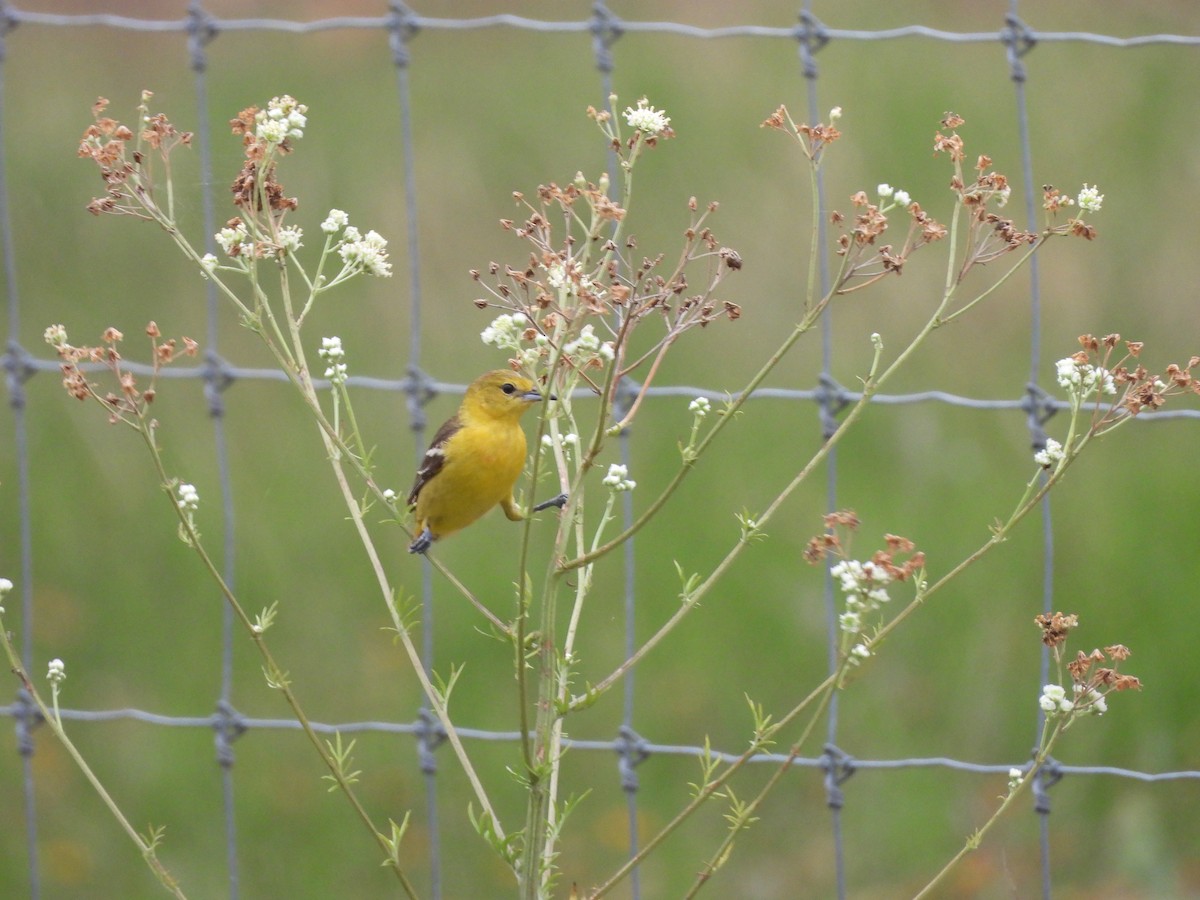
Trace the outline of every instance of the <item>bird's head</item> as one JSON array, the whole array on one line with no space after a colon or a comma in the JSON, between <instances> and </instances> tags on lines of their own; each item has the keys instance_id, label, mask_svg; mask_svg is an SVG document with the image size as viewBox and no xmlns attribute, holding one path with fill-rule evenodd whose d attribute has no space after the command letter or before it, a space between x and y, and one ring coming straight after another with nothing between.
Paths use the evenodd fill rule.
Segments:
<instances>
[{"instance_id":1,"label":"bird's head","mask_svg":"<svg viewBox=\"0 0 1200 900\"><path fill-rule=\"evenodd\" d=\"M543 400L543 395L537 390L533 381L510 370L502 369L489 372L481 376L469 385L464 402L465 408L496 419L517 419L531 404Z\"/></svg>"}]
</instances>

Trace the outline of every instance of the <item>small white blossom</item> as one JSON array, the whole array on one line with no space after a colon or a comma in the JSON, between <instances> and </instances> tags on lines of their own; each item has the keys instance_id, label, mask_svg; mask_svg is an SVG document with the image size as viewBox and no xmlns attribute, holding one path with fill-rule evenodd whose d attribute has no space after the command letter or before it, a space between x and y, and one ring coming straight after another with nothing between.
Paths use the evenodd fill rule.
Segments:
<instances>
[{"instance_id":1,"label":"small white blossom","mask_svg":"<svg viewBox=\"0 0 1200 900\"><path fill-rule=\"evenodd\" d=\"M862 624L861 614L855 611L846 611L839 615L839 625L842 631L852 634L856 634L861 630Z\"/></svg>"},{"instance_id":2,"label":"small white blossom","mask_svg":"<svg viewBox=\"0 0 1200 900\"><path fill-rule=\"evenodd\" d=\"M566 286L568 272L566 266L561 263L554 263L547 270L547 282L549 286L557 290Z\"/></svg>"},{"instance_id":3,"label":"small white blossom","mask_svg":"<svg viewBox=\"0 0 1200 900\"><path fill-rule=\"evenodd\" d=\"M306 125L307 106L299 103L289 95L272 98L265 110L259 110L255 115L257 138L269 144L278 144L289 138L303 138L303 129Z\"/></svg>"},{"instance_id":4,"label":"small white blossom","mask_svg":"<svg viewBox=\"0 0 1200 900\"><path fill-rule=\"evenodd\" d=\"M848 664L852 666L856 666L872 655L868 647L863 643L857 643L849 652L847 659Z\"/></svg>"},{"instance_id":5,"label":"small white blossom","mask_svg":"<svg viewBox=\"0 0 1200 900\"><path fill-rule=\"evenodd\" d=\"M997 208L1003 208L1007 204L1011 196L1012 190L1011 186L1005 185L1001 190L997 192Z\"/></svg>"},{"instance_id":6,"label":"small white blossom","mask_svg":"<svg viewBox=\"0 0 1200 900\"><path fill-rule=\"evenodd\" d=\"M278 231L278 243L284 250L290 253L294 253L303 245L301 241L303 233L299 226L285 226Z\"/></svg>"},{"instance_id":7,"label":"small white blossom","mask_svg":"<svg viewBox=\"0 0 1200 900\"><path fill-rule=\"evenodd\" d=\"M1100 212L1105 195L1099 193L1098 187L1093 186L1089 186L1085 183L1081 191L1077 197L1077 202L1081 210L1089 212Z\"/></svg>"},{"instance_id":8,"label":"small white blossom","mask_svg":"<svg viewBox=\"0 0 1200 900\"><path fill-rule=\"evenodd\" d=\"M211 273L215 271L218 265L219 260L214 254L208 253L203 256L200 261L203 270L207 273Z\"/></svg>"},{"instance_id":9,"label":"small white blossom","mask_svg":"<svg viewBox=\"0 0 1200 900\"><path fill-rule=\"evenodd\" d=\"M842 560L830 569L830 573L834 578L839 580L842 591L860 598L866 598L876 602L887 602L890 598L882 586L887 584L893 579L887 570L870 561L862 562L851 560Z\"/></svg>"},{"instance_id":10,"label":"small white blossom","mask_svg":"<svg viewBox=\"0 0 1200 900\"><path fill-rule=\"evenodd\" d=\"M0 600L3 600L4 596L12 590L14 586L12 581L6 578L0 578ZM3 615L5 611L3 606L0 606L0 615Z\"/></svg>"},{"instance_id":11,"label":"small white blossom","mask_svg":"<svg viewBox=\"0 0 1200 900\"><path fill-rule=\"evenodd\" d=\"M1062 460L1064 455L1061 443L1051 438L1047 438L1044 450L1034 453L1034 459L1036 463L1044 468L1050 468Z\"/></svg>"},{"instance_id":12,"label":"small white blossom","mask_svg":"<svg viewBox=\"0 0 1200 900\"><path fill-rule=\"evenodd\" d=\"M1040 706L1046 713L1069 712L1074 708L1074 701L1067 698L1065 690L1062 686L1055 684L1046 684L1043 688L1039 701Z\"/></svg>"},{"instance_id":13,"label":"small white blossom","mask_svg":"<svg viewBox=\"0 0 1200 900\"><path fill-rule=\"evenodd\" d=\"M877 332L873 332L870 336L870 340L874 349L882 351L883 347L883 342L881 334Z\"/></svg>"},{"instance_id":14,"label":"small white blossom","mask_svg":"<svg viewBox=\"0 0 1200 900\"><path fill-rule=\"evenodd\" d=\"M328 359L339 359L344 357L344 350L339 336L332 337L323 337L321 347L317 353L322 357Z\"/></svg>"},{"instance_id":15,"label":"small white blossom","mask_svg":"<svg viewBox=\"0 0 1200 900\"><path fill-rule=\"evenodd\" d=\"M383 491L382 494L384 499L389 502L393 502L397 498L397 494L395 490L388 488Z\"/></svg>"},{"instance_id":16,"label":"small white blossom","mask_svg":"<svg viewBox=\"0 0 1200 900\"><path fill-rule=\"evenodd\" d=\"M48 680L57 685L66 679L64 662L60 658L55 658L49 661L47 676Z\"/></svg>"},{"instance_id":17,"label":"small white blossom","mask_svg":"<svg viewBox=\"0 0 1200 900\"><path fill-rule=\"evenodd\" d=\"M1072 394L1084 399L1095 391L1110 395L1116 394L1116 387L1111 373L1103 367L1077 362L1072 356L1056 361L1056 378L1059 384Z\"/></svg>"},{"instance_id":18,"label":"small white blossom","mask_svg":"<svg viewBox=\"0 0 1200 900\"><path fill-rule=\"evenodd\" d=\"M579 439L578 435L574 433L561 434L556 444L565 451L573 449L578 449ZM541 440L541 445L544 449L549 450L553 449L556 443L554 438L549 434L543 434Z\"/></svg>"},{"instance_id":19,"label":"small white blossom","mask_svg":"<svg viewBox=\"0 0 1200 900\"><path fill-rule=\"evenodd\" d=\"M529 319L521 311L511 314L502 314L492 321L480 334L482 343L502 349L521 349L521 341L525 330L528 326Z\"/></svg>"},{"instance_id":20,"label":"small white blossom","mask_svg":"<svg viewBox=\"0 0 1200 900\"><path fill-rule=\"evenodd\" d=\"M708 398L704 397L697 397L690 402L688 409L696 418L703 418L711 411L711 404Z\"/></svg>"},{"instance_id":21,"label":"small white blossom","mask_svg":"<svg viewBox=\"0 0 1200 900\"><path fill-rule=\"evenodd\" d=\"M345 353L341 343L340 337L335 336L322 338L322 345L317 354L329 364L323 375L335 385L340 385L346 382L348 375L347 366L344 361Z\"/></svg>"},{"instance_id":22,"label":"small white blossom","mask_svg":"<svg viewBox=\"0 0 1200 900\"><path fill-rule=\"evenodd\" d=\"M1024 775L1022 769L1014 767L1009 769L1009 777L1008 786L1010 791L1015 790L1019 785L1023 779Z\"/></svg>"},{"instance_id":23,"label":"small white blossom","mask_svg":"<svg viewBox=\"0 0 1200 900\"><path fill-rule=\"evenodd\" d=\"M648 135L656 135L666 130L670 124L670 119L664 111L656 110L649 104L647 98L643 97L638 102L637 108L627 107L624 113L627 122L629 126Z\"/></svg>"},{"instance_id":24,"label":"small white blossom","mask_svg":"<svg viewBox=\"0 0 1200 900\"><path fill-rule=\"evenodd\" d=\"M886 183L880 183L877 187L877 193L879 197L885 199L890 197L894 194L895 190L892 186Z\"/></svg>"},{"instance_id":25,"label":"small white blossom","mask_svg":"<svg viewBox=\"0 0 1200 900\"><path fill-rule=\"evenodd\" d=\"M68 336L65 327L61 324L55 324L47 327L44 331L43 337L46 343L57 348L65 346L68 341Z\"/></svg>"},{"instance_id":26,"label":"small white blossom","mask_svg":"<svg viewBox=\"0 0 1200 900\"><path fill-rule=\"evenodd\" d=\"M893 200L902 207L907 209L910 205L912 201L908 192L897 188L893 195Z\"/></svg>"},{"instance_id":27,"label":"small white blossom","mask_svg":"<svg viewBox=\"0 0 1200 900\"><path fill-rule=\"evenodd\" d=\"M344 239L339 248L339 253L346 267L354 271L362 271L370 275L381 277L391 277L391 267L386 249L387 241L375 231L368 231L365 236L359 236L358 231L351 226L347 226L344 233Z\"/></svg>"},{"instance_id":28,"label":"small white blossom","mask_svg":"<svg viewBox=\"0 0 1200 900\"><path fill-rule=\"evenodd\" d=\"M261 140L269 144L278 144L283 142L288 136L289 127L286 121L278 120L265 120L257 124L256 131L256 136Z\"/></svg>"},{"instance_id":29,"label":"small white blossom","mask_svg":"<svg viewBox=\"0 0 1200 900\"><path fill-rule=\"evenodd\" d=\"M836 121L842 117L843 111L841 106L835 106L830 110L828 118L831 123Z\"/></svg>"},{"instance_id":30,"label":"small white blossom","mask_svg":"<svg viewBox=\"0 0 1200 900\"><path fill-rule=\"evenodd\" d=\"M564 346L563 351L569 356L585 359L599 357L608 360L612 360L615 353L612 342L601 342L599 337L595 335L593 325L587 323L582 329L578 337Z\"/></svg>"},{"instance_id":31,"label":"small white blossom","mask_svg":"<svg viewBox=\"0 0 1200 900\"><path fill-rule=\"evenodd\" d=\"M236 226L223 228L214 236L216 241L227 255L234 256L240 255L243 244L249 243L249 234L244 223L239 222Z\"/></svg>"},{"instance_id":32,"label":"small white blossom","mask_svg":"<svg viewBox=\"0 0 1200 900\"><path fill-rule=\"evenodd\" d=\"M322 222L320 227L322 231L328 234L332 234L337 232L346 227L349 223L347 213L338 209L331 209L326 219Z\"/></svg>"},{"instance_id":33,"label":"small white blossom","mask_svg":"<svg viewBox=\"0 0 1200 900\"><path fill-rule=\"evenodd\" d=\"M180 508L192 513L198 509L199 497L197 490L193 484L183 483L177 487L177 503Z\"/></svg>"},{"instance_id":34,"label":"small white blossom","mask_svg":"<svg viewBox=\"0 0 1200 900\"><path fill-rule=\"evenodd\" d=\"M1104 695L1086 685L1076 684L1074 688L1075 692L1075 702L1081 713L1103 715L1107 710L1107 704Z\"/></svg>"},{"instance_id":35,"label":"small white blossom","mask_svg":"<svg viewBox=\"0 0 1200 900\"><path fill-rule=\"evenodd\" d=\"M605 477L602 482L606 486L615 492L630 491L636 487L636 481L627 478L627 467L619 464L611 464Z\"/></svg>"}]
</instances>

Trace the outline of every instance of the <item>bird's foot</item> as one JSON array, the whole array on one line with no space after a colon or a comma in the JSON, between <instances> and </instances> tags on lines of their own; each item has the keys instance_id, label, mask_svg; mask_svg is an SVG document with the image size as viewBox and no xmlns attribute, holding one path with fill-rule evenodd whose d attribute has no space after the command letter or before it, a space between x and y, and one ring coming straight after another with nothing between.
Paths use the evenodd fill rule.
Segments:
<instances>
[{"instance_id":1,"label":"bird's foot","mask_svg":"<svg viewBox=\"0 0 1200 900\"><path fill-rule=\"evenodd\" d=\"M568 499L568 494L564 492L549 500L543 502L533 507L533 512L541 511L551 507L562 509L565 505Z\"/></svg>"},{"instance_id":2,"label":"bird's foot","mask_svg":"<svg viewBox=\"0 0 1200 900\"><path fill-rule=\"evenodd\" d=\"M434 541L434 537L430 529L426 526L422 531L413 541L408 548L408 553L416 553L423 554L427 551Z\"/></svg>"}]
</instances>

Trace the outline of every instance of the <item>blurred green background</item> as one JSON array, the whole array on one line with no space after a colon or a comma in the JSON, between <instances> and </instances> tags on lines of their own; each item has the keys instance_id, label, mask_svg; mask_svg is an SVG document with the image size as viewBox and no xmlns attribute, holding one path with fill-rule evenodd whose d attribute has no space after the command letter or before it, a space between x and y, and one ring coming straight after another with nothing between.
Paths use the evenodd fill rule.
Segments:
<instances>
[{"instance_id":1,"label":"blurred green background","mask_svg":"<svg viewBox=\"0 0 1200 900\"><path fill-rule=\"evenodd\" d=\"M219 691L221 600L176 532L138 438L65 396L52 372L27 383L34 571L19 572L16 461L11 423L0 441L0 575L35 586L34 676L56 655L66 660L65 706L83 709L133 707L173 716L207 716ZM1036 185L1098 184L1106 196L1097 242L1057 241L1042 255L1041 384L1084 331L1143 339L1151 368L1200 352L1197 234L1186 210L1200 186L1199 48L1044 41L1025 57ZM25 24L6 36L4 124L23 346L45 358L42 329L58 321L81 343L113 324L127 332L127 356L149 318L169 334L207 338L204 285L160 231L132 219L94 219L83 210L100 183L74 152L97 94L112 98L111 114L131 118L142 88L183 128L196 121L195 89L183 34ZM644 253L676 252L689 196L722 202L712 227L746 262L723 294L743 307L743 319L689 334L670 358L658 382L736 392L796 319L806 277L808 201L804 171L789 141L757 126L781 102L806 119L806 88L792 40L626 33L613 47L621 107L646 94L679 132L641 164L631 226ZM525 247L496 225L514 213L510 192L604 170L604 147L583 109L604 102L588 36L497 28L420 31L410 44L423 322L421 366L438 380L462 383L503 359L476 338L490 320L467 273L493 260L523 264ZM1081 616L1076 649L1125 642L1146 690L1114 698L1109 715L1071 730L1059 760L1157 772L1200 768L1200 663L1194 647L1198 534L1197 420L1136 422L1094 447L1052 498L1055 606ZM309 34L223 32L207 47L215 183L202 185L196 154L176 155L177 198L193 241L201 244L200 192L212 190L223 222L241 150L223 125L242 108L288 92L310 106L308 132L281 177L310 236L330 206L390 238L396 277L359 280L318 307L308 334L342 336L352 373L401 379L409 363L411 294L396 75L383 31L333 30ZM283 384L243 381L225 393L235 509L237 588L249 609L281 603L272 643L314 719L413 721L420 699L337 497L308 416ZM864 760L940 756L1019 766L1034 744L1044 540L1036 517L904 627L841 702L839 746ZM744 693L779 713L805 694L826 670L822 577L798 558L825 508L824 471L789 502L712 598L637 669L634 726L651 741L741 750L750 733ZM904 188L937 218L948 216L947 164L931 156L931 136L946 109L964 116L968 154L988 153L1015 184L1013 214L1023 216L1017 113L1004 50L998 42L958 44L919 38L833 42L819 53L821 111L842 105L844 137L826 162L830 205L884 181ZM915 539L937 577L986 539L988 523L1011 510L1032 470L1024 415L927 405L872 408L838 451L838 504L859 511L864 554L888 531ZM236 743L235 795L243 897L388 897L395 885L298 732L258 729ZM1144 784L1117 777L1069 777L1054 789L1050 837L1056 897L1200 897L1200 781ZM648 636L678 603L675 567L705 572L736 539L735 512L761 509L819 444L812 404L753 401L637 544L637 634ZM211 732L120 722L69 727L134 824L166 824L164 860L195 898L227 892L219 782ZM844 848L851 897L902 897L925 882L992 810L1005 779L926 768L860 772L845 785ZM34 761L43 897L153 897L160 889L63 751L40 731ZM833 895L833 840L819 772L803 769L779 788L712 887L713 896L774 898ZM983 398L1020 398L1031 372L1028 279L1018 277L962 322L937 334L887 392L934 389ZM509 654L442 580L434 579L437 668L467 663L453 699L461 725L506 730L516 727ZM927 252L880 287L834 304L834 376L852 389L869 361L871 331L898 350L935 303L942 257ZM563 884L593 885L623 860L628 837L615 756L579 751L568 756L565 793L593 790L569 821L562 849ZM214 441L199 382L166 381L156 404L169 466L201 491L200 528L215 543L222 537ZM363 790L378 821L415 809L405 857L419 887L428 888L424 791L412 738L366 734L357 743ZM1038 894L1037 820L1026 801L957 872L945 896L1022 897ZM468 791L445 750L438 790L445 897L506 896L510 882L467 822ZM1024 4L1031 28L1108 34L1200 33L1194 0L1148 4ZM956 32L999 32L1008 2L814 3L828 27L875 30L916 23ZM517 533L495 514L439 548L439 556L496 609L509 603ZM631 437L637 509L671 476L689 421L684 398L649 400ZM363 389L355 398L385 484L407 489L416 450L401 395ZM699 25L793 25L794 4L613 0L616 16ZM716 806L683 828L642 870L644 897L677 897L724 832ZM11 742L0 758L0 894L28 892L20 762ZM601 678L621 659L624 638L620 573L605 570L584 620L583 676ZM699 770L688 758L652 757L639 767L642 836L669 820ZM415 5L423 16L465 17L507 12L551 20L586 20L589 3L446 1ZM213 16L384 15L385 5L364 0L237 3L206 3ZM247 639L236 636L234 705L245 715L286 716ZM468 744L507 821L517 822L522 798L504 770L519 759L512 743ZM181 19L185 3L61 0L21 8ZM571 737L612 740L622 712L619 690L567 724ZM236 365L266 366L267 353L222 309L218 350ZM771 375L771 386L812 388L821 365L815 335ZM421 574L399 531L380 530L394 582L418 594ZM443 395L428 410L439 422L458 401ZM11 594L5 623L20 634L19 602ZM741 779L743 797L768 774L763 768Z\"/></svg>"}]
</instances>

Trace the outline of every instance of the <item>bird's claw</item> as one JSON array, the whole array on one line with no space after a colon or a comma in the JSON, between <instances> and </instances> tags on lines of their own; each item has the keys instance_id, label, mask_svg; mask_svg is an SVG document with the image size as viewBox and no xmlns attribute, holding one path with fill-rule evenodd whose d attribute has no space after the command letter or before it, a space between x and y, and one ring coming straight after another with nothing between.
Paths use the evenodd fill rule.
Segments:
<instances>
[{"instance_id":1,"label":"bird's claw","mask_svg":"<svg viewBox=\"0 0 1200 900\"><path fill-rule=\"evenodd\" d=\"M408 553L416 553L423 554L429 549L433 542L433 534L427 526L413 541L408 548Z\"/></svg>"},{"instance_id":2,"label":"bird's claw","mask_svg":"<svg viewBox=\"0 0 1200 900\"><path fill-rule=\"evenodd\" d=\"M562 509L565 505L568 499L568 494L564 492L549 500L543 502L533 507L533 512L539 512L551 507Z\"/></svg>"}]
</instances>

